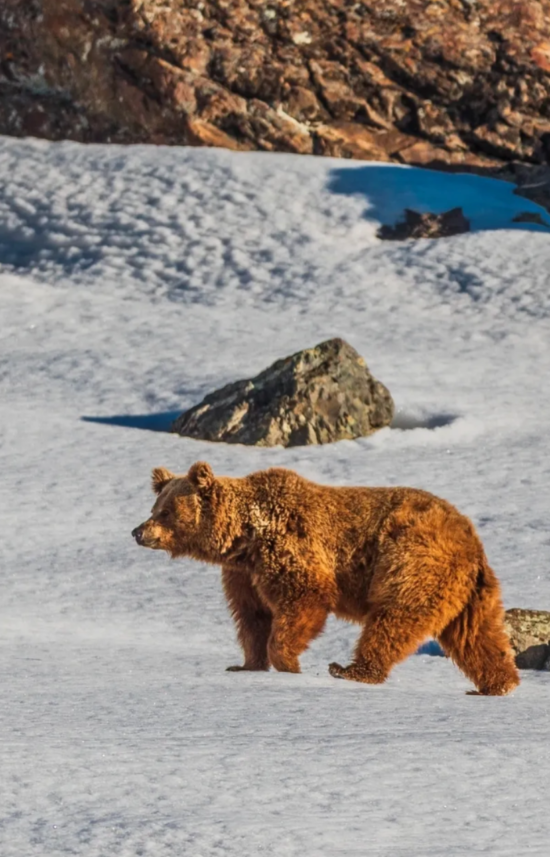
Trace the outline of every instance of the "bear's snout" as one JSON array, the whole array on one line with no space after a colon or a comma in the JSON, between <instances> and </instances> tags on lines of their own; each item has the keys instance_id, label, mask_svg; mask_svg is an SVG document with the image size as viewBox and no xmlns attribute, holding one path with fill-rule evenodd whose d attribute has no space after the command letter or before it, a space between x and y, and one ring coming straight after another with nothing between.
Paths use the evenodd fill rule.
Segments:
<instances>
[{"instance_id":1,"label":"bear's snout","mask_svg":"<svg viewBox=\"0 0 550 857\"><path fill-rule=\"evenodd\" d=\"M143 525L140 525L133 530L131 534L138 544L142 544L143 536Z\"/></svg>"}]
</instances>

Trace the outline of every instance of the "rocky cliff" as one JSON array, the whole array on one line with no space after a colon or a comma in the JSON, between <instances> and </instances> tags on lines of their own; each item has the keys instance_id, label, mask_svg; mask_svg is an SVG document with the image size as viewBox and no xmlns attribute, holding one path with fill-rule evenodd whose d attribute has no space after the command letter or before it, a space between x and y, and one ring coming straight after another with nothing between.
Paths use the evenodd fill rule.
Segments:
<instances>
[{"instance_id":1,"label":"rocky cliff","mask_svg":"<svg viewBox=\"0 0 550 857\"><path fill-rule=\"evenodd\" d=\"M104 0L3 0L0 9L0 133L86 141L137 142L223 146L235 149L260 149L435 165L444 163L490 169L514 160L544 165L550 161L550 0L386 0L374 3L350 0Z\"/></svg>"}]
</instances>

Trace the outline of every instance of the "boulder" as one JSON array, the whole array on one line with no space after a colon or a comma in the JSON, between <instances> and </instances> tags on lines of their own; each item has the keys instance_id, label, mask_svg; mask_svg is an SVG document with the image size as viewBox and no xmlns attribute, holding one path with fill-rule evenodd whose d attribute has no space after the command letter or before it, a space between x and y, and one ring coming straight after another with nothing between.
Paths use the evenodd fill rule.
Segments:
<instances>
[{"instance_id":1,"label":"boulder","mask_svg":"<svg viewBox=\"0 0 550 857\"><path fill-rule=\"evenodd\" d=\"M371 375L362 357L342 339L335 338L277 361L254 378L233 382L206 396L203 401L180 415L174 422L171 430L176 433L204 440L262 446L293 446L324 443L366 436L391 423L394 412L393 400L387 388Z\"/></svg>"},{"instance_id":2,"label":"boulder","mask_svg":"<svg viewBox=\"0 0 550 857\"><path fill-rule=\"evenodd\" d=\"M550 670L550 612L546 611L514 608L506 611L505 616L505 624L510 637L511 643L516 655L516 665L521 669Z\"/></svg>"}]
</instances>

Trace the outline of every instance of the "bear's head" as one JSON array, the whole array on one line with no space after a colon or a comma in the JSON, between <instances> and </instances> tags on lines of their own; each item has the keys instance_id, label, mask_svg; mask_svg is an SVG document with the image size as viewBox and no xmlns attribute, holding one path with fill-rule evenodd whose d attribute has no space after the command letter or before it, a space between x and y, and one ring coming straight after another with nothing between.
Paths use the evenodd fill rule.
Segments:
<instances>
[{"instance_id":1,"label":"bear's head","mask_svg":"<svg viewBox=\"0 0 550 857\"><path fill-rule=\"evenodd\" d=\"M210 466L204 462L196 462L185 475L175 475L165 468L155 468L152 472L152 486L154 493L158 495L149 518L131 532L138 545L168 552L172 557L189 556L205 561L218 562L223 549L224 535L224 521L227 517L227 504L230 500L223 489L222 480L216 479Z\"/></svg>"}]
</instances>

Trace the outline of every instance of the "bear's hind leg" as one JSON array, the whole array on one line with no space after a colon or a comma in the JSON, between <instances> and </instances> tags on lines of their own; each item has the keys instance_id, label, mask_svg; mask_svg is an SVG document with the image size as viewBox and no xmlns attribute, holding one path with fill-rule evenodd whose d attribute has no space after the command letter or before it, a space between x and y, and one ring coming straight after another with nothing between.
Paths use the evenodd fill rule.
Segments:
<instances>
[{"instance_id":1,"label":"bear's hind leg","mask_svg":"<svg viewBox=\"0 0 550 857\"><path fill-rule=\"evenodd\" d=\"M328 614L328 608L315 600L302 599L276 612L274 616L272 631L269 641L268 648L270 662L278 671L300 673L299 656L308 646L323 630Z\"/></svg>"},{"instance_id":2,"label":"bear's hind leg","mask_svg":"<svg viewBox=\"0 0 550 857\"><path fill-rule=\"evenodd\" d=\"M362 633L357 643L353 661L347 668L335 663L330 664L329 671L332 676L371 684L380 684L384 682L395 665L415 652L424 639L432 633L434 622L433 616L420 611L416 614L403 608L382 606L372 607L368 613Z\"/></svg>"},{"instance_id":3,"label":"bear's hind leg","mask_svg":"<svg viewBox=\"0 0 550 857\"><path fill-rule=\"evenodd\" d=\"M224 567L222 571L222 580L226 598L235 622L237 630L237 636L244 653L244 664L227 667L228 671L264 671L269 669L269 661L267 649L272 625L272 614L263 604L253 586L249 575L245 572Z\"/></svg>"},{"instance_id":4,"label":"bear's hind leg","mask_svg":"<svg viewBox=\"0 0 550 857\"><path fill-rule=\"evenodd\" d=\"M503 621L503 609L500 597L500 588L497 580L490 568L484 567L480 573L476 588L465 608L437 637L445 652L477 687L479 695L506 695L519 684L519 676L514 657Z\"/></svg>"}]
</instances>

